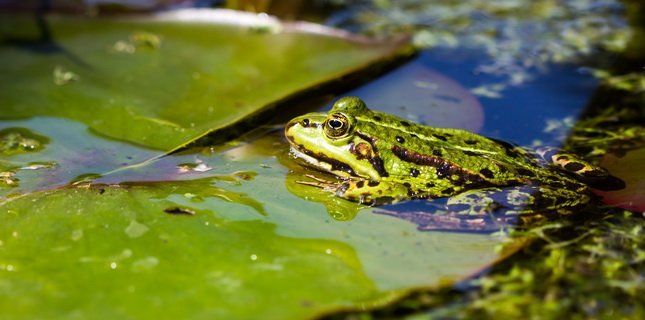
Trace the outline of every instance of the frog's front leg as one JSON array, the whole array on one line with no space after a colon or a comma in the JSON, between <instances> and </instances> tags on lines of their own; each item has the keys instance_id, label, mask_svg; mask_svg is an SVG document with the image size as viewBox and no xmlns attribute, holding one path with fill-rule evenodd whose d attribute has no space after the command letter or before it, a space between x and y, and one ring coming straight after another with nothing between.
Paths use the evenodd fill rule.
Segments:
<instances>
[{"instance_id":1,"label":"frog's front leg","mask_svg":"<svg viewBox=\"0 0 645 320\"><path fill-rule=\"evenodd\" d=\"M393 203L410 198L408 189L403 185L382 181L372 181L364 179L350 179L339 182L327 180L308 174L304 176L314 181L296 181L297 183L310 186L316 187L328 192L332 193L336 196L350 201L368 205L381 205Z\"/></svg>"},{"instance_id":2,"label":"frog's front leg","mask_svg":"<svg viewBox=\"0 0 645 320\"><path fill-rule=\"evenodd\" d=\"M356 180L347 180L338 187L335 192L336 196L352 201L368 205L381 205L393 203L406 199L410 199L409 189L403 185L384 181Z\"/></svg>"},{"instance_id":3,"label":"frog's front leg","mask_svg":"<svg viewBox=\"0 0 645 320\"><path fill-rule=\"evenodd\" d=\"M564 213L577 206L586 204L589 200L589 196L583 193L562 189L557 189L544 186L519 186L504 188L488 188L468 191L451 197L447 202L447 208L449 212L461 215L468 216L500 215L513 215L555 212Z\"/></svg>"}]
</instances>

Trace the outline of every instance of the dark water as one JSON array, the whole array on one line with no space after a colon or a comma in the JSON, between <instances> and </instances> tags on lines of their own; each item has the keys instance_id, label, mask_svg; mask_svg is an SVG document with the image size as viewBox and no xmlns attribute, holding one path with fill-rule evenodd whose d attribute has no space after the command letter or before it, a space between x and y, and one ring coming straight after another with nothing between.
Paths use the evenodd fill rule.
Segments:
<instances>
[{"instance_id":1,"label":"dark water","mask_svg":"<svg viewBox=\"0 0 645 320\"><path fill-rule=\"evenodd\" d=\"M548 120L562 120L569 117L573 123L581 114L590 100L598 84L597 80L584 71L581 67L573 65L551 65L546 71L534 71L534 79L517 86L509 85L500 93L502 97L494 98L470 95L469 89L488 84L502 82L503 78L488 74L474 72L483 61L480 53L474 50L456 49L430 49L422 52L410 62L396 70L357 89L350 91L346 95L356 95L364 99L371 108L373 104L381 106L388 105L394 107L403 104L395 97L391 97L381 89L386 85L390 85L395 90L407 90L400 85L406 80L397 75L398 70L407 68L413 71L433 70L462 86L461 91L454 90L445 94L450 98L463 100L471 97L478 100L479 106L474 106L471 110L481 108L483 115L483 124L476 123L481 119L471 119L469 123L460 123L459 118L472 118L472 114L464 113L449 113L452 107L450 99L446 99L431 108L424 91L408 92L405 107L418 113L423 118L436 119L430 125L444 127L460 127L473 130L483 135L509 141L521 145L530 146L536 139L557 147L562 141L553 135L545 132ZM405 75L410 76L411 72Z\"/></svg>"}]
</instances>

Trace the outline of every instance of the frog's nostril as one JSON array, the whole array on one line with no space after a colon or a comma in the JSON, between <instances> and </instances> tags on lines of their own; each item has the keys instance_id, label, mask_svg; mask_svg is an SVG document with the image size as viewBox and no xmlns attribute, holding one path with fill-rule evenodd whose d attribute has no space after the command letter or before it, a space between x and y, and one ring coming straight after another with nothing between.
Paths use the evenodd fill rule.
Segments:
<instances>
[{"instance_id":1,"label":"frog's nostril","mask_svg":"<svg viewBox=\"0 0 645 320\"><path fill-rule=\"evenodd\" d=\"M310 120L306 118L301 121L301 125L304 127L309 127L310 123Z\"/></svg>"}]
</instances>

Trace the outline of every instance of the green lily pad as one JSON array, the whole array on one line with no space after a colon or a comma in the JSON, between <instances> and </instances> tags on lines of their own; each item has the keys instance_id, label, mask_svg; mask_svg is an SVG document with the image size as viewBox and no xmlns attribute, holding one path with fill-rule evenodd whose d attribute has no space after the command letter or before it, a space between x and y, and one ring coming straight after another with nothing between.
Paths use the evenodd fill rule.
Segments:
<instances>
[{"instance_id":1,"label":"green lily pad","mask_svg":"<svg viewBox=\"0 0 645 320\"><path fill-rule=\"evenodd\" d=\"M302 318L332 305L347 305L354 301L373 299L382 296L363 272L353 249L342 242L316 239L298 239L277 235L275 225L262 221L229 221L214 211L199 210L194 218L163 213L174 202L164 199L173 194L191 191L209 186L197 182L189 185L158 185L145 187L73 189L40 195L36 201L18 201L3 208L2 252L0 260L2 312L14 318L115 317L194 317L245 318L261 316L268 318ZM311 279L326 279L316 283Z\"/></svg>"},{"instance_id":2,"label":"green lily pad","mask_svg":"<svg viewBox=\"0 0 645 320\"><path fill-rule=\"evenodd\" d=\"M0 273L4 274L0 282L0 308L3 314L26 318L50 317L170 317L267 318L271 319L308 318L338 309L367 308L385 303L411 290L455 281L480 270L500 257L495 248L501 241L496 235L435 232L420 232L414 224L397 218L373 213L371 208L360 208L356 215L340 221L329 215L324 205L303 199L288 190L286 146L279 135L267 135L251 143L242 143L223 152L192 152L167 156L145 166L133 167L98 178L94 183L16 196L0 202Z\"/></svg>"},{"instance_id":3,"label":"green lily pad","mask_svg":"<svg viewBox=\"0 0 645 320\"><path fill-rule=\"evenodd\" d=\"M224 25L207 22L186 23L168 18L161 20L142 18L138 20L111 18L92 19L75 17L51 16L39 24L27 18L3 15L0 26L3 41L0 46L0 60L5 62L0 67L0 98L2 102L0 118L9 119L43 116L67 118L84 123L93 131L102 135L164 151L172 150L210 132L235 126L241 121L267 111L277 103L301 91L332 81L401 52L402 44L369 43L348 37L302 31L297 28L277 28L251 24L246 26Z\"/></svg>"}]
</instances>

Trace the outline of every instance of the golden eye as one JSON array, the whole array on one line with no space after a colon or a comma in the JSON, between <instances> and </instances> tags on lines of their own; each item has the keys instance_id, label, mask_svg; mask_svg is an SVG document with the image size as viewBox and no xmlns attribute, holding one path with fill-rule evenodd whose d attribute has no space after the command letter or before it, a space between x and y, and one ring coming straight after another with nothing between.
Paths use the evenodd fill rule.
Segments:
<instances>
[{"instance_id":1,"label":"golden eye","mask_svg":"<svg viewBox=\"0 0 645 320\"><path fill-rule=\"evenodd\" d=\"M346 135L349 131L349 122L345 115L338 113L336 114L332 114L327 120L324 125L324 131L326 135L330 138L340 138Z\"/></svg>"}]
</instances>

